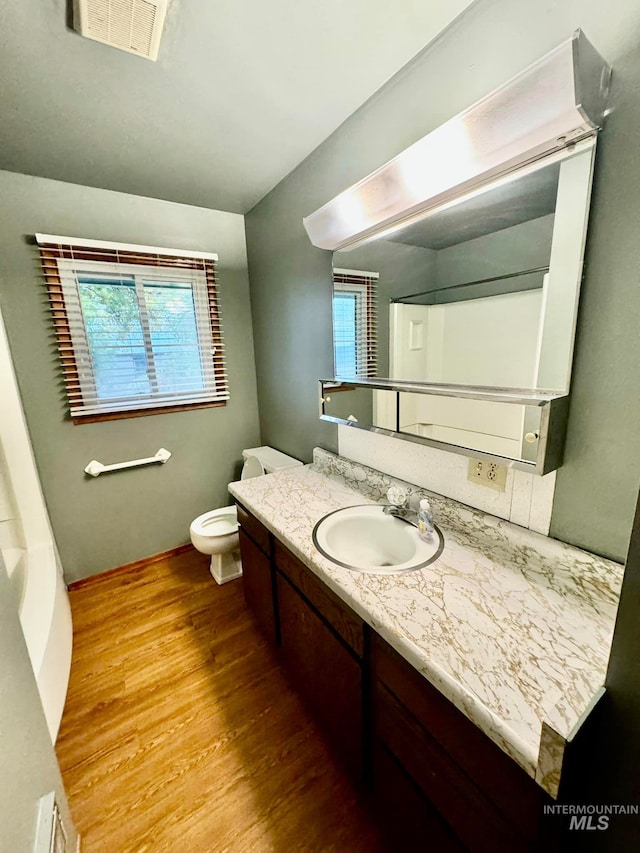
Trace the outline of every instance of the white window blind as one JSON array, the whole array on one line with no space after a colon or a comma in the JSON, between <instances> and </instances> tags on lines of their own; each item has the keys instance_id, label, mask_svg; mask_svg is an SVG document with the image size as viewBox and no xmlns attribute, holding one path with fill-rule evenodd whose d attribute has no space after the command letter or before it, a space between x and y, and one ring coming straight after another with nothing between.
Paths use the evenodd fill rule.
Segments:
<instances>
[{"instance_id":1,"label":"white window blind","mask_svg":"<svg viewBox=\"0 0 640 853\"><path fill-rule=\"evenodd\" d=\"M348 378L375 377L377 372L377 342L376 338L377 318L377 291L378 273L338 269L333 270L333 311L334 365L336 377Z\"/></svg>"},{"instance_id":2,"label":"white window blind","mask_svg":"<svg viewBox=\"0 0 640 853\"><path fill-rule=\"evenodd\" d=\"M222 406L229 397L216 280L215 255L124 244L115 244L36 234L51 307L71 413L75 421L217 404Z\"/></svg>"}]
</instances>

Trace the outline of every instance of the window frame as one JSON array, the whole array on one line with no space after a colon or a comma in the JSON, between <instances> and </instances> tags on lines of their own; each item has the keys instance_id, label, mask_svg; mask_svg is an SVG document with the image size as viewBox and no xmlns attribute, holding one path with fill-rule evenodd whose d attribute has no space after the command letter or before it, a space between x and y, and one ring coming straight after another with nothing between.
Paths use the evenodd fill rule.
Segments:
<instances>
[{"instance_id":1,"label":"window frame","mask_svg":"<svg viewBox=\"0 0 640 853\"><path fill-rule=\"evenodd\" d=\"M197 409L226 406L229 395L215 273L216 255L161 249L123 244L109 244L98 241L74 241L70 238L55 238L56 242L45 240L47 235L37 235L68 395L71 420L76 424L81 424ZM95 278L133 280L147 363L153 365L155 357L148 324L148 308L144 296L144 285L183 282L190 285L194 308L194 318L203 373L203 392L162 392L157 389L138 398L132 395L99 399L86 323L83 314L79 286L83 274ZM79 313L78 319L71 320L68 308L72 304ZM82 412L83 406L91 411Z\"/></svg>"},{"instance_id":2,"label":"window frame","mask_svg":"<svg viewBox=\"0 0 640 853\"><path fill-rule=\"evenodd\" d=\"M355 316L355 348L356 370L354 375L341 377L346 379L371 378L376 375L377 345L376 322L376 305L378 273L334 268L332 279L332 318L334 307L334 296L341 293L347 294L352 293L356 295ZM335 323L333 323L333 346L334 368L336 378L340 377L337 371L336 352ZM360 366L357 362L364 357L364 365Z\"/></svg>"}]
</instances>

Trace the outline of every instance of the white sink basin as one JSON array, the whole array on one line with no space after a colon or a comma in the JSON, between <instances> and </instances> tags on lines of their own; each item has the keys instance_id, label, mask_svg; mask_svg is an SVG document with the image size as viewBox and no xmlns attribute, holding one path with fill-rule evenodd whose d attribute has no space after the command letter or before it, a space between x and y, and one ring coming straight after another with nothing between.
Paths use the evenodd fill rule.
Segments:
<instances>
[{"instance_id":1,"label":"white sink basin","mask_svg":"<svg viewBox=\"0 0 640 853\"><path fill-rule=\"evenodd\" d=\"M341 566L358 571L383 574L391 574L423 568L437 559L442 552L444 546L443 533L436 527L431 543L421 540L415 527L404 520L384 513L381 505L365 505L343 508L324 516L316 525L313 532L313 544L325 557Z\"/></svg>"}]
</instances>

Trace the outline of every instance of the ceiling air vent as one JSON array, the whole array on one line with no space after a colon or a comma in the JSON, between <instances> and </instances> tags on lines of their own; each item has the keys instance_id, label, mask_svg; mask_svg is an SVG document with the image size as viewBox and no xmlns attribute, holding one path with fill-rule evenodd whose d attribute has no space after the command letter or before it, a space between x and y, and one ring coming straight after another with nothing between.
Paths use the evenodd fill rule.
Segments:
<instances>
[{"instance_id":1,"label":"ceiling air vent","mask_svg":"<svg viewBox=\"0 0 640 853\"><path fill-rule=\"evenodd\" d=\"M156 60L167 8L168 0L74 0L74 28L83 36L152 60Z\"/></svg>"}]
</instances>

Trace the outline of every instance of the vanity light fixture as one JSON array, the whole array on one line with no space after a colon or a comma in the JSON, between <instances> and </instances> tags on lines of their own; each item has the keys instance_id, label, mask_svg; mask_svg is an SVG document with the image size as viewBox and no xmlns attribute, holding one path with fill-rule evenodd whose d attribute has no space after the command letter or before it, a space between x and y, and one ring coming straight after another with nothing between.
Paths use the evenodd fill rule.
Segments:
<instances>
[{"instance_id":1,"label":"vanity light fixture","mask_svg":"<svg viewBox=\"0 0 640 853\"><path fill-rule=\"evenodd\" d=\"M592 136L603 126L611 70L582 32L578 29L573 36L515 77L433 131L377 170L340 194L304 219L303 223L313 245L328 250L351 248L407 224L415 217L472 191L489 181Z\"/></svg>"}]
</instances>

